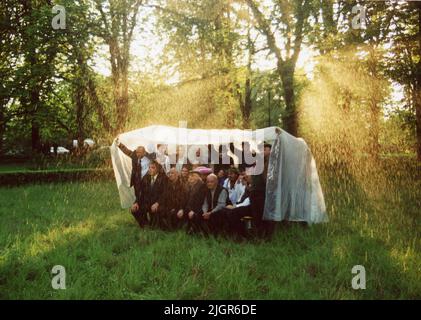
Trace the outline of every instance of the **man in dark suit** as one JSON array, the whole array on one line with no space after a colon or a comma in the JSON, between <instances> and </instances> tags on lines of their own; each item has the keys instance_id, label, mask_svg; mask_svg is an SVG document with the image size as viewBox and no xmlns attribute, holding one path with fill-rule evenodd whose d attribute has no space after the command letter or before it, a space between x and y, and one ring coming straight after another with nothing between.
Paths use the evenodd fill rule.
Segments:
<instances>
[{"instance_id":1,"label":"man in dark suit","mask_svg":"<svg viewBox=\"0 0 421 320\"><path fill-rule=\"evenodd\" d=\"M162 218L163 227L170 230L178 227L182 225L183 220L178 218L178 216L183 216L187 200L188 193L187 186L181 179L179 172L174 167L169 170L168 175L168 182L165 189L162 201L159 206L160 219Z\"/></svg>"},{"instance_id":2,"label":"man in dark suit","mask_svg":"<svg viewBox=\"0 0 421 320\"><path fill-rule=\"evenodd\" d=\"M197 215L201 215L202 211L202 207L204 199L206 192L206 185L202 180L199 171L192 171L189 173L188 184L188 199L183 214L177 214L178 219L188 221L187 228L187 233L190 234L196 232L196 226L193 222L196 216Z\"/></svg>"},{"instance_id":3,"label":"man in dark suit","mask_svg":"<svg viewBox=\"0 0 421 320\"><path fill-rule=\"evenodd\" d=\"M137 196L135 202L132 207L132 213L141 227L148 223L148 215L149 213L151 225L156 226L160 225L160 216L159 207L162 202L164 192L167 182L167 177L159 164L154 160L149 165L149 172L142 178L140 192Z\"/></svg>"}]
</instances>

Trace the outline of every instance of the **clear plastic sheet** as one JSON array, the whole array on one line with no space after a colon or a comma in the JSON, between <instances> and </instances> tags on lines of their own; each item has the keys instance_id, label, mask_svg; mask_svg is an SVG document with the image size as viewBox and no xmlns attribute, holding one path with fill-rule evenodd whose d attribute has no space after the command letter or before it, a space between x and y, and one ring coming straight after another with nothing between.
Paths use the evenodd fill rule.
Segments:
<instances>
[{"instance_id":1,"label":"clear plastic sheet","mask_svg":"<svg viewBox=\"0 0 421 320\"><path fill-rule=\"evenodd\" d=\"M273 143L268 166L268 172L266 186L266 192L265 207L263 216L263 220L278 221L286 220L291 221L304 221L310 224L324 222L328 221L323 193L320 183L315 161L308 146L303 139L294 137L283 130L274 141Z\"/></svg>"}]
</instances>

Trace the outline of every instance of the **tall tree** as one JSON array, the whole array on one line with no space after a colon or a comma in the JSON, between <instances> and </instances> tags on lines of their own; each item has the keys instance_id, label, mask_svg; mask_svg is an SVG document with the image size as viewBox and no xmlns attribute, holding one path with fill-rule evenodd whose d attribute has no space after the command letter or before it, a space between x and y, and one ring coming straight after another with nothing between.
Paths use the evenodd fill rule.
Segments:
<instances>
[{"instance_id":1,"label":"tall tree","mask_svg":"<svg viewBox=\"0 0 421 320\"><path fill-rule=\"evenodd\" d=\"M242 115L243 124L243 128L250 128L250 119L252 108L252 85L251 81L252 73L252 68L251 66L253 61L253 57L255 53L255 45L251 38L250 31L250 27L247 32L247 63L245 72L244 89L244 94L241 94L241 91L238 92L238 96L240 108Z\"/></svg>"},{"instance_id":2,"label":"tall tree","mask_svg":"<svg viewBox=\"0 0 421 320\"><path fill-rule=\"evenodd\" d=\"M9 105L14 101L13 93L15 89L14 84L15 74L19 53L19 38L15 36L16 29L20 23L20 17L21 13L16 8L15 3L11 3L11 0L7 0L0 3L0 158L4 153L4 142L7 124L12 116Z\"/></svg>"},{"instance_id":3,"label":"tall tree","mask_svg":"<svg viewBox=\"0 0 421 320\"><path fill-rule=\"evenodd\" d=\"M421 3L416 1L415 5L417 10L418 16L418 28L417 33L418 51L417 53L418 57L418 61L416 67L416 74L415 79L416 87L416 91L415 96L416 94L415 103L416 122L417 144L417 157L420 162L421 160Z\"/></svg>"},{"instance_id":4,"label":"tall tree","mask_svg":"<svg viewBox=\"0 0 421 320\"><path fill-rule=\"evenodd\" d=\"M347 62L350 67L364 79L366 85L362 86L363 90L356 90L352 88L352 84L344 82L340 84L338 80L339 88L338 103L342 104L342 116L349 119L352 104L358 103L361 109L365 109L368 116L366 121L369 128L367 150L371 155L377 157L380 150L380 145L379 141L381 116L383 112L383 104L388 94L385 90L387 88L384 67L385 50L383 48L390 33L390 23L394 12L383 2L362 3L360 7L356 7L354 3L341 0L337 1L320 1L318 10L316 6L313 11L313 16L315 23L310 37L314 46L325 58L327 57L333 62L340 63ZM349 137L346 127L342 127L343 140L347 141ZM352 25L358 17L361 24L359 29ZM355 12L352 8L357 8L361 11ZM357 16L359 12L361 16ZM362 97L357 97L362 94Z\"/></svg>"},{"instance_id":5,"label":"tall tree","mask_svg":"<svg viewBox=\"0 0 421 320\"><path fill-rule=\"evenodd\" d=\"M63 76L71 88L72 106L70 113L71 117L67 118L67 124L63 123L62 121L58 120L62 127L66 128L77 140L79 149L83 146L84 140L90 134L92 134L88 128L92 127L92 122L89 117L93 114L93 107L98 107L90 98L91 90L96 90L96 88L92 88L89 84L92 78L94 78L94 73L89 64L92 59L94 51L94 47L97 43L94 38L89 27L92 23L89 18L89 10L90 0L77 0L70 4L71 14L68 24L65 40L68 45L66 47L67 62L65 66L61 68ZM105 131L108 131L109 127L105 127Z\"/></svg>"},{"instance_id":6,"label":"tall tree","mask_svg":"<svg viewBox=\"0 0 421 320\"><path fill-rule=\"evenodd\" d=\"M52 15L51 10L52 6L50 1L27 1L8 3L10 18L4 19L4 27L10 31L9 36L16 48L13 52L11 60L14 72L7 77L6 81L9 85L9 99L15 99L17 109L15 113L23 117L24 123L28 123L30 128L32 151L41 151L41 136L40 131L41 127L46 120L49 108L46 102L54 84L56 72L56 59L61 49L60 40L62 35L58 32L52 32L51 23Z\"/></svg>"},{"instance_id":7,"label":"tall tree","mask_svg":"<svg viewBox=\"0 0 421 320\"><path fill-rule=\"evenodd\" d=\"M254 0L246 0L252 11L257 23L257 27L266 38L267 45L276 58L276 66L278 74L282 82L284 100L286 108L282 118L285 129L290 133L294 135L298 135L298 121L296 95L294 87L294 77L296 68L296 64L302 47L302 43L306 33L309 18L312 6L310 0L281 0L272 2L269 7L265 8Z\"/></svg>"},{"instance_id":8,"label":"tall tree","mask_svg":"<svg viewBox=\"0 0 421 320\"><path fill-rule=\"evenodd\" d=\"M404 89L406 97L406 107L414 116L414 123L417 143L416 147L417 157L421 161L421 30L421 4L418 2L408 3L397 3L391 4L394 13L392 23L394 27L393 32L389 34L389 40L391 44L391 53L387 58L387 72L391 79L402 85Z\"/></svg>"},{"instance_id":9,"label":"tall tree","mask_svg":"<svg viewBox=\"0 0 421 320\"><path fill-rule=\"evenodd\" d=\"M137 23L139 10L144 1L142 0L95 0L95 6L99 19L98 27L95 31L98 36L103 39L109 49L109 59L111 66L111 75L113 86L115 125L111 125L112 121L106 117L100 103L97 103L98 111L105 127L108 127L112 134L119 132L123 129L127 121L129 104L129 84L130 48L133 38L133 34Z\"/></svg>"},{"instance_id":10,"label":"tall tree","mask_svg":"<svg viewBox=\"0 0 421 320\"><path fill-rule=\"evenodd\" d=\"M214 88L206 92L208 103L205 107L207 112L211 113L224 111L226 115L225 125L232 128L235 124L235 116L238 110L239 101L237 75L237 58L240 51L239 44L240 36L237 31L239 18L231 0L199 1L173 1L169 0L156 7L158 15L158 26L169 39L165 49L166 56L171 58L164 59L164 63L173 65L177 70L181 83L214 79Z\"/></svg>"}]
</instances>

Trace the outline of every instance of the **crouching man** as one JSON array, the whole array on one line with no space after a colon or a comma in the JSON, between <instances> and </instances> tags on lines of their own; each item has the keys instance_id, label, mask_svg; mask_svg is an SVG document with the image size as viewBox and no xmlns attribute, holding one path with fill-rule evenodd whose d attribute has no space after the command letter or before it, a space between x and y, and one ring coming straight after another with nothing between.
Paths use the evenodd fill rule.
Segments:
<instances>
[{"instance_id":1,"label":"crouching man","mask_svg":"<svg viewBox=\"0 0 421 320\"><path fill-rule=\"evenodd\" d=\"M187 234L191 234L197 232L198 223L196 223L196 219L202 214L202 207L205 196L207 189L205 184L202 180L199 172L194 170L189 172L188 183L188 198L184 212L177 214L177 218L181 220L187 221Z\"/></svg>"},{"instance_id":2,"label":"crouching man","mask_svg":"<svg viewBox=\"0 0 421 320\"><path fill-rule=\"evenodd\" d=\"M193 221L197 226L200 229L206 234L210 232L215 234L223 230L226 223L224 218L225 216L222 210L230 203L229 198L228 191L218 184L218 177L214 174L209 174L206 179L206 185L207 189L202 207L202 214L195 216Z\"/></svg>"},{"instance_id":3,"label":"crouching man","mask_svg":"<svg viewBox=\"0 0 421 320\"><path fill-rule=\"evenodd\" d=\"M186 205L187 199L187 190L186 186L181 179L179 172L175 168L171 168L168 173L168 182L165 189L163 198L158 210L160 218L162 219L162 227L167 230L172 230L181 226L183 221L183 220L178 218L184 216L184 209Z\"/></svg>"},{"instance_id":4,"label":"crouching man","mask_svg":"<svg viewBox=\"0 0 421 320\"><path fill-rule=\"evenodd\" d=\"M150 222L152 226L159 226L161 220L159 208L167 182L167 176L163 172L160 165L154 160L149 165L149 172L143 177L140 190L136 197L136 201L133 205L131 211L138 223L141 228L149 222Z\"/></svg>"},{"instance_id":5,"label":"crouching man","mask_svg":"<svg viewBox=\"0 0 421 320\"><path fill-rule=\"evenodd\" d=\"M244 186L244 190L236 204L228 205L223 210L224 213L229 226L229 233L234 235L235 237L239 236L246 237L246 231L243 224L242 219L247 216L253 216L253 212L251 208L250 193L251 184L250 186L251 178L245 172L241 176L241 182Z\"/></svg>"}]
</instances>

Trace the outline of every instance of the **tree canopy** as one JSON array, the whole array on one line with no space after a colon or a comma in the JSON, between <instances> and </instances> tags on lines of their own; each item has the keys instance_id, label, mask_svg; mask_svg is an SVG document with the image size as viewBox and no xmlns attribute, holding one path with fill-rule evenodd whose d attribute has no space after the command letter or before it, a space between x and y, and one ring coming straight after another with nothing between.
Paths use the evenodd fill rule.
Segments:
<instances>
[{"instance_id":1,"label":"tree canopy","mask_svg":"<svg viewBox=\"0 0 421 320\"><path fill-rule=\"evenodd\" d=\"M0 76L0 155L48 152L50 145L70 146L73 140L78 140L80 146L87 137L109 143L119 132L151 124L178 125L178 121L187 121L190 127L219 128L253 128L276 125L297 136L304 136L312 143L321 145L334 156L367 153L375 157L388 153L416 153L421 161L421 6L419 2L369 1L319 0L96 0L26 1L4 0L0 6ZM53 19L63 26L55 29Z\"/></svg>"}]
</instances>

